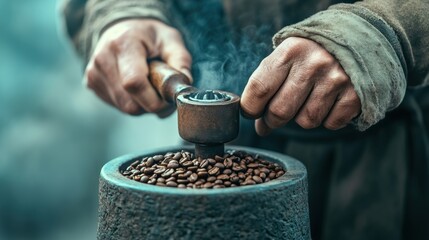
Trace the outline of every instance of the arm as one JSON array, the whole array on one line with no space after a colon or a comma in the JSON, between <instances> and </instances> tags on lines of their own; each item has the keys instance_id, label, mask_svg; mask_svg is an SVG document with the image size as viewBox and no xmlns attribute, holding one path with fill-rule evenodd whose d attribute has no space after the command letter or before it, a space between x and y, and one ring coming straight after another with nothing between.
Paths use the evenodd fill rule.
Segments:
<instances>
[{"instance_id":1,"label":"arm","mask_svg":"<svg viewBox=\"0 0 429 240\"><path fill-rule=\"evenodd\" d=\"M404 1L389 0L379 1L372 0L351 4L338 4L303 21L294 25L285 27L274 36L273 41L276 49L273 53L281 51L290 52L292 48L285 46L289 39L296 37L309 39L317 43L331 54L341 66L352 84L354 91L359 96L361 113L354 121L359 130L364 130L375 124L384 117L386 112L397 107L403 99L407 86L420 86L428 84L429 55L425 54L429 41L429 20L425 19L425 13L429 11L429 4L422 1ZM312 116L317 108L307 113L286 113L283 119L290 119L296 115L301 117L295 120L301 125L318 126L317 121L322 121L326 116ZM335 129L342 126L353 118L356 112L352 111L346 115L334 118L328 116L325 120L325 127ZM277 128L279 124L272 124L271 117L264 116L263 123L270 128ZM319 106L318 110L325 110L332 107L331 112L335 110L335 104L325 107ZM313 90L326 91L317 87L318 80L310 79L317 82ZM303 50L295 50L295 55L302 56ZM318 59L323 62L322 58L313 54L306 55ZM295 108L309 109L304 103L302 107L298 104ZM343 107L344 111L358 104L354 103L347 107ZM316 124L301 124L305 122L311 122L316 118ZM319 64L315 68L324 69L330 69ZM335 79L331 78L331 86L337 85ZM286 92L284 96L292 96L293 92ZM254 93L254 88L249 87L247 91ZM341 103L341 97L335 101ZM303 61L302 64L306 65L308 61ZM332 73L336 71L326 70Z\"/></svg>"},{"instance_id":2,"label":"arm","mask_svg":"<svg viewBox=\"0 0 429 240\"><path fill-rule=\"evenodd\" d=\"M166 16L170 16L167 5L168 1L152 0L90 0L86 2L82 0L70 0L66 6L65 10L68 32L72 38L78 52L84 60L86 65L85 78L85 84L97 94L102 100L124 112L133 115L138 115L146 112L157 113L159 117L169 115L173 109L159 95L148 80L148 67L147 60L153 58L159 58L186 75L190 78L191 57L184 44L181 34L174 28L168 25L169 21Z\"/></svg>"}]
</instances>

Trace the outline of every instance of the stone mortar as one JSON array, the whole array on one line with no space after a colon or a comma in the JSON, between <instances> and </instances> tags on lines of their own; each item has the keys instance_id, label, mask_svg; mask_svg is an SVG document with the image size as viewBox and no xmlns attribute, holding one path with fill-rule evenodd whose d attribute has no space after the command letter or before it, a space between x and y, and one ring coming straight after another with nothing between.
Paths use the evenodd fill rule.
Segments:
<instances>
[{"instance_id":1,"label":"stone mortar","mask_svg":"<svg viewBox=\"0 0 429 240\"><path fill-rule=\"evenodd\" d=\"M183 150L192 151L192 147L176 147L160 149L119 157L105 164L101 171L99 194L99 212L98 239L211 239L310 239L310 229L307 190L307 173L303 164L293 158L277 153L252 148L238 147L227 147L227 150L240 150L280 164L286 169L286 174L281 177L270 182L256 185L221 189L181 189L155 186L137 182L122 176L119 170L125 168L132 162L143 157Z\"/></svg>"}]
</instances>

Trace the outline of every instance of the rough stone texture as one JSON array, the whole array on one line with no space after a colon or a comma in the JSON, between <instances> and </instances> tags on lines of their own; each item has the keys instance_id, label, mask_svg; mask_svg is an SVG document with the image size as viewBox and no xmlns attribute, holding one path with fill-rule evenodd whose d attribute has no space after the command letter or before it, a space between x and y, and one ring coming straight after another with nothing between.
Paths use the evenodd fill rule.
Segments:
<instances>
[{"instance_id":1,"label":"rough stone texture","mask_svg":"<svg viewBox=\"0 0 429 240\"><path fill-rule=\"evenodd\" d=\"M248 148L238 148L249 153L258 154L265 159L283 164L287 171L285 175L275 180L264 184L224 189L180 189L154 186L133 181L126 178L119 173L119 168L139 157L183 149L183 147L173 148L120 157L106 164L101 171L99 199L99 216L98 239L266 239L310 239L310 233L307 191L307 175L305 167L299 162L289 157L271 152Z\"/></svg>"}]
</instances>

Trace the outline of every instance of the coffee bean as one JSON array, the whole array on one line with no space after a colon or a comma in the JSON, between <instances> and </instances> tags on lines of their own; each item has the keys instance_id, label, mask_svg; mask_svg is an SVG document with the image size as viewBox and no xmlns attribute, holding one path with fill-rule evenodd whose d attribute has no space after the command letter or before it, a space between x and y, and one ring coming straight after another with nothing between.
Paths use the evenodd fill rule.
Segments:
<instances>
[{"instance_id":1,"label":"coffee bean","mask_svg":"<svg viewBox=\"0 0 429 240\"><path fill-rule=\"evenodd\" d=\"M197 175L198 173L198 177L203 178L207 177L208 176L208 172L206 171L202 172L198 172Z\"/></svg>"},{"instance_id":2,"label":"coffee bean","mask_svg":"<svg viewBox=\"0 0 429 240\"><path fill-rule=\"evenodd\" d=\"M231 158L227 158L223 161L223 165L226 167L224 168L231 168L233 164L233 162Z\"/></svg>"},{"instance_id":3,"label":"coffee bean","mask_svg":"<svg viewBox=\"0 0 429 240\"><path fill-rule=\"evenodd\" d=\"M162 155L155 155L154 157L153 155L153 159L158 162L164 159L164 156Z\"/></svg>"},{"instance_id":4,"label":"coffee bean","mask_svg":"<svg viewBox=\"0 0 429 240\"><path fill-rule=\"evenodd\" d=\"M175 177L171 177L165 180L167 181L165 182L174 181L175 183L176 179Z\"/></svg>"},{"instance_id":5,"label":"coffee bean","mask_svg":"<svg viewBox=\"0 0 429 240\"><path fill-rule=\"evenodd\" d=\"M140 180L141 182L146 183L148 182L149 178L148 176L142 176Z\"/></svg>"},{"instance_id":6,"label":"coffee bean","mask_svg":"<svg viewBox=\"0 0 429 240\"><path fill-rule=\"evenodd\" d=\"M224 169L226 167L223 165L224 164L219 162L215 164L214 167L216 167L220 169Z\"/></svg>"},{"instance_id":7,"label":"coffee bean","mask_svg":"<svg viewBox=\"0 0 429 240\"><path fill-rule=\"evenodd\" d=\"M188 179L189 179L190 183L191 181L192 183L197 181L198 177L199 176L195 173L194 173L190 175Z\"/></svg>"},{"instance_id":8,"label":"coffee bean","mask_svg":"<svg viewBox=\"0 0 429 240\"><path fill-rule=\"evenodd\" d=\"M208 166L209 162L207 159L206 159L202 160L202 162L200 164L200 168L206 168Z\"/></svg>"},{"instance_id":9,"label":"coffee bean","mask_svg":"<svg viewBox=\"0 0 429 240\"><path fill-rule=\"evenodd\" d=\"M157 181L157 183L162 182L160 183L165 183L165 179L161 177L162 178L158 178Z\"/></svg>"},{"instance_id":10,"label":"coffee bean","mask_svg":"<svg viewBox=\"0 0 429 240\"><path fill-rule=\"evenodd\" d=\"M218 185L219 184L223 184L223 181L218 179L219 180L217 180L213 183Z\"/></svg>"},{"instance_id":11,"label":"coffee bean","mask_svg":"<svg viewBox=\"0 0 429 240\"><path fill-rule=\"evenodd\" d=\"M168 169L160 175L163 177L167 177L171 176L172 173L174 173L174 169Z\"/></svg>"},{"instance_id":12,"label":"coffee bean","mask_svg":"<svg viewBox=\"0 0 429 240\"><path fill-rule=\"evenodd\" d=\"M209 164L213 165L216 164L217 161L215 159L209 158L208 160Z\"/></svg>"},{"instance_id":13,"label":"coffee bean","mask_svg":"<svg viewBox=\"0 0 429 240\"><path fill-rule=\"evenodd\" d=\"M188 167L193 165L193 162L191 161L185 161L187 162L183 162L182 164L183 165L181 166Z\"/></svg>"},{"instance_id":14,"label":"coffee bean","mask_svg":"<svg viewBox=\"0 0 429 240\"><path fill-rule=\"evenodd\" d=\"M189 180L187 179L177 179L177 182L180 183L185 183L183 184L187 183L185 184L189 183Z\"/></svg>"},{"instance_id":15,"label":"coffee bean","mask_svg":"<svg viewBox=\"0 0 429 240\"><path fill-rule=\"evenodd\" d=\"M216 177L212 176L210 177L208 177L207 180L208 182L212 182L216 181Z\"/></svg>"},{"instance_id":16,"label":"coffee bean","mask_svg":"<svg viewBox=\"0 0 429 240\"><path fill-rule=\"evenodd\" d=\"M261 183L264 181L258 176L254 176L252 177L253 181L255 181L257 183Z\"/></svg>"},{"instance_id":17,"label":"coffee bean","mask_svg":"<svg viewBox=\"0 0 429 240\"><path fill-rule=\"evenodd\" d=\"M228 180L231 178L226 174L220 174L222 175L218 175L217 178L217 179L222 180Z\"/></svg>"},{"instance_id":18,"label":"coffee bean","mask_svg":"<svg viewBox=\"0 0 429 240\"><path fill-rule=\"evenodd\" d=\"M176 182L172 181L167 181L166 185L170 187L177 187L178 185Z\"/></svg>"},{"instance_id":19,"label":"coffee bean","mask_svg":"<svg viewBox=\"0 0 429 240\"><path fill-rule=\"evenodd\" d=\"M166 168L162 166L163 167L160 167L155 170L154 171L155 174L161 174L166 171Z\"/></svg>"},{"instance_id":20,"label":"coffee bean","mask_svg":"<svg viewBox=\"0 0 429 240\"><path fill-rule=\"evenodd\" d=\"M250 168L255 168L259 167L259 164L257 163L251 163L246 166Z\"/></svg>"},{"instance_id":21,"label":"coffee bean","mask_svg":"<svg viewBox=\"0 0 429 240\"><path fill-rule=\"evenodd\" d=\"M285 172L284 171L280 171L276 173L276 178L278 178L283 175L284 175Z\"/></svg>"},{"instance_id":22,"label":"coffee bean","mask_svg":"<svg viewBox=\"0 0 429 240\"><path fill-rule=\"evenodd\" d=\"M219 173L219 168L218 167L214 167L208 171L209 175L215 175Z\"/></svg>"},{"instance_id":23,"label":"coffee bean","mask_svg":"<svg viewBox=\"0 0 429 240\"><path fill-rule=\"evenodd\" d=\"M260 158L258 155L254 157L242 151L236 151L212 158L203 159L200 157L194 158L192 153L182 151L174 153L167 153L163 155L149 156L142 159L133 161L125 170L120 170L121 174L129 179L152 185L173 187L194 189L205 188L218 188L242 186L258 184L271 181L285 174L285 170L277 163L273 163Z\"/></svg>"},{"instance_id":24,"label":"coffee bean","mask_svg":"<svg viewBox=\"0 0 429 240\"><path fill-rule=\"evenodd\" d=\"M178 153L175 153L173 157L172 158L172 159L177 160L181 159L182 158L182 154L180 152L176 152Z\"/></svg>"}]
</instances>

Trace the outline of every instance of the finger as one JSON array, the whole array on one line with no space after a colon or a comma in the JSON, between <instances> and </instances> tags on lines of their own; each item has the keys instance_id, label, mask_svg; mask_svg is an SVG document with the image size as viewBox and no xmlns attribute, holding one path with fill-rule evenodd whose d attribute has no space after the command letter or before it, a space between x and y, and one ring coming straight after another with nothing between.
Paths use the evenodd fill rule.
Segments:
<instances>
[{"instance_id":1,"label":"finger","mask_svg":"<svg viewBox=\"0 0 429 240\"><path fill-rule=\"evenodd\" d=\"M190 85L193 81L190 70L192 63L192 58L185 46L183 40L179 32L174 31L167 36L163 37L163 41L161 45L161 49L160 56L167 64L186 75L188 78Z\"/></svg>"},{"instance_id":2,"label":"finger","mask_svg":"<svg viewBox=\"0 0 429 240\"><path fill-rule=\"evenodd\" d=\"M105 78L97 68L95 68L94 64L89 64L85 72L84 83L84 85L94 91L96 95L102 99L102 100L111 105L114 105L105 84Z\"/></svg>"},{"instance_id":3,"label":"finger","mask_svg":"<svg viewBox=\"0 0 429 240\"><path fill-rule=\"evenodd\" d=\"M336 130L344 127L354 118L360 114L361 104L359 98L353 88L351 87L342 94L332 108L328 116L324 121L324 125L327 129Z\"/></svg>"},{"instance_id":4,"label":"finger","mask_svg":"<svg viewBox=\"0 0 429 240\"><path fill-rule=\"evenodd\" d=\"M131 97L122 87L119 80L118 66L116 61L116 57L113 52L106 48L99 48L102 50L96 52L90 63L95 67L91 67L97 69L100 76L98 78L100 83L101 81L105 88L105 95L109 95L110 103L118 109L123 112L132 115L139 115L145 112L143 110ZM98 92L95 93L101 97ZM105 98L103 95L103 99Z\"/></svg>"},{"instance_id":5,"label":"finger","mask_svg":"<svg viewBox=\"0 0 429 240\"><path fill-rule=\"evenodd\" d=\"M255 120L255 129L258 135L263 136L265 136L269 134L272 130L269 126L267 126L265 122L262 118Z\"/></svg>"},{"instance_id":6,"label":"finger","mask_svg":"<svg viewBox=\"0 0 429 240\"><path fill-rule=\"evenodd\" d=\"M291 64L289 61L289 53L281 48L276 48L270 55L263 60L251 76L243 92L241 100L241 107L243 112L246 117L257 118L262 115L267 104L283 83L288 75Z\"/></svg>"},{"instance_id":7,"label":"finger","mask_svg":"<svg viewBox=\"0 0 429 240\"><path fill-rule=\"evenodd\" d=\"M120 82L122 87L132 98L136 102L148 112L156 112L165 107L166 103L161 98L148 80L148 68L146 56L146 51L143 45L136 41L128 42L118 53L119 82Z\"/></svg>"},{"instance_id":8,"label":"finger","mask_svg":"<svg viewBox=\"0 0 429 240\"><path fill-rule=\"evenodd\" d=\"M301 108L297 114L295 118L296 123L305 129L309 129L318 127L323 121L327 116L329 112L333 106L341 90L341 89L329 83L331 81L325 81L320 84L316 85L311 92L304 104Z\"/></svg>"},{"instance_id":9,"label":"finger","mask_svg":"<svg viewBox=\"0 0 429 240\"><path fill-rule=\"evenodd\" d=\"M268 127L272 129L280 127L284 125L294 117L306 100L312 89L315 81L319 78L317 73L317 69L313 69L309 66L307 70L305 66L298 65L294 65L291 69L288 77L285 82L268 105L267 110L263 117L263 119Z\"/></svg>"}]
</instances>

